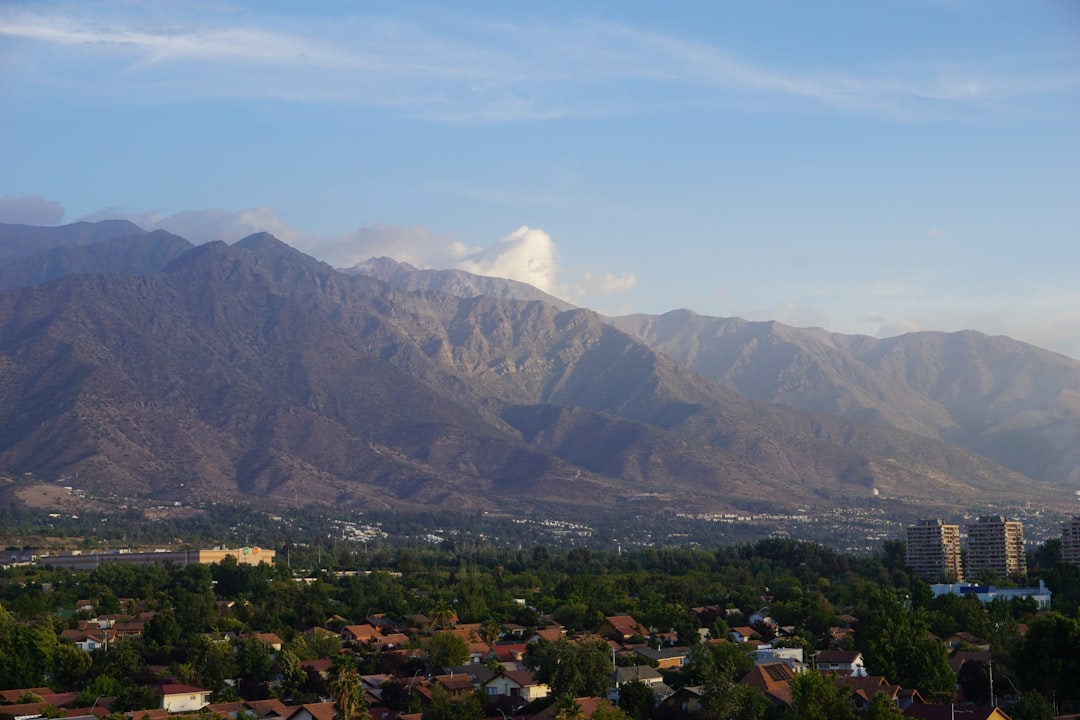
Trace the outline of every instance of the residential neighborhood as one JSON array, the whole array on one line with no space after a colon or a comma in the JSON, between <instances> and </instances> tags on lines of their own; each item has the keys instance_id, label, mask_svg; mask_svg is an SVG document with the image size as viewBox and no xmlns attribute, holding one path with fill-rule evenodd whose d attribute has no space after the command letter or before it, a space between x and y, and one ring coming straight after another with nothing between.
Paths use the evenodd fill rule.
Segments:
<instances>
[{"instance_id":1,"label":"residential neighborhood","mask_svg":"<svg viewBox=\"0 0 1080 720\"><path fill-rule=\"evenodd\" d=\"M935 716L937 707L961 708L964 720L990 706L996 720L1045 698L1039 687L1019 689L1033 677L1018 661L1030 657L1032 636L1076 650L1080 624L1022 597L985 604L979 597L934 593L884 556L862 566L817 546L785 541L718 553L654 553L635 558L597 557L580 550L554 557L548 552L523 553L510 565L460 561L456 568L406 575L396 571L315 575L313 582L291 577L278 566L223 562L185 565L107 565L88 570L55 569L6 573L0 624L0 717L28 720L56 717L162 718L191 716L271 720L325 720L445 718L794 718L809 705L835 707L826 717ZM1079 699L1056 684L1046 705L1053 715ZM891 588L868 579L883 572L905 585ZM721 596L727 603L691 604L690 600Z\"/></svg>"}]
</instances>

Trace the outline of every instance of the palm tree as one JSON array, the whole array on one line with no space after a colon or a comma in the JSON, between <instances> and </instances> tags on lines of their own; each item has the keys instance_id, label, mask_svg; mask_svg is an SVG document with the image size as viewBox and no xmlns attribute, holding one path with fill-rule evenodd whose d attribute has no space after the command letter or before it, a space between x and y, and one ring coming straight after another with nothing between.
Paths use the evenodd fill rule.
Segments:
<instances>
[{"instance_id":1,"label":"palm tree","mask_svg":"<svg viewBox=\"0 0 1080 720\"><path fill-rule=\"evenodd\" d=\"M331 669L332 675L330 682L330 689L334 702L336 712L338 720L357 720L365 710L364 696L361 676L352 660L345 660L334 664Z\"/></svg>"},{"instance_id":2,"label":"palm tree","mask_svg":"<svg viewBox=\"0 0 1080 720\"><path fill-rule=\"evenodd\" d=\"M492 650L495 643L499 638L500 629L500 625L493 620L490 620L482 624L480 631L480 637Z\"/></svg>"},{"instance_id":3,"label":"palm tree","mask_svg":"<svg viewBox=\"0 0 1080 720\"><path fill-rule=\"evenodd\" d=\"M457 617L455 612L442 602L436 608L431 618L431 630L446 630L453 629L457 621Z\"/></svg>"}]
</instances>

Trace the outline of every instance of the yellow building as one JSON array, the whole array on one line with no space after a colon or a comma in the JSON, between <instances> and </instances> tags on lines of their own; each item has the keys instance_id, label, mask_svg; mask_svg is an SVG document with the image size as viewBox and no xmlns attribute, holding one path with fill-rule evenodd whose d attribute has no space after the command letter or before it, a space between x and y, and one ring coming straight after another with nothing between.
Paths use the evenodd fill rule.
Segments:
<instances>
[{"instance_id":1,"label":"yellow building","mask_svg":"<svg viewBox=\"0 0 1080 720\"><path fill-rule=\"evenodd\" d=\"M273 563L275 551L257 547L244 547L235 549L213 550L193 550L141 552L119 552L84 554L67 554L38 557L38 564L73 569L92 569L109 562L145 565L166 562L182 566L190 564L213 564L221 562L227 556L233 556L239 564L255 565L261 563Z\"/></svg>"}]
</instances>

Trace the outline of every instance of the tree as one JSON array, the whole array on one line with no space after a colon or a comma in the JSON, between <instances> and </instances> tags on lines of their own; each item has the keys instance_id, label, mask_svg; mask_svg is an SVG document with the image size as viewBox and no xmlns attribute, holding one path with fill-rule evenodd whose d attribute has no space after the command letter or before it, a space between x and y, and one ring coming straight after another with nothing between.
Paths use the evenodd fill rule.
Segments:
<instances>
[{"instance_id":1,"label":"tree","mask_svg":"<svg viewBox=\"0 0 1080 720\"><path fill-rule=\"evenodd\" d=\"M86 673L91 669L92 659L89 653L68 642L56 644L53 654L51 677L53 681L54 689L62 689L69 690L81 687L84 681Z\"/></svg>"},{"instance_id":2,"label":"tree","mask_svg":"<svg viewBox=\"0 0 1080 720\"><path fill-rule=\"evenodd\" d=\"M159 706L159 700L152 689L146 686L138 685L131 685L121 689L110 708L112 713L124 713L154 709Z\"/></svg>"},{"instance_id":3,"label":"tree","mask_svg":"<svg viewBox=\"0 0 1080 720\"><path fill-rule=\"evenodd\" d=\"M638 679L623 683L619 688L618 693L619 707L633 720L648 720L655 703L655 695L650 687Z\"/></svg>"},{"instance_id":4,"label":"tree","mask_svg":"<svg viewBox=\"0 0 1080 720\"><path fill-rule=\"evenodd\" d=\"M463 638L448 632L436 632L429 637L424 644L427 653L429 667L434 668L451 667L464 664L469 658L469 645Z\"/></svg>"},{"instance_id":5,"label":"tree","mask_svg":"<svg viewBox=\"0 0 1080 720\"><path fill-rule=\"evenodd\" d=\"M354 663L349 658L332 664L331 671L330 689L336 712L336 717L340 720L357 720L366 708L361 677Z\"/></svg>"},{"instance_id":6,"label":"tree","mask_svg":"<svg viewBox=\"0 0 1080 720\"><path fill-rule=\"evenodd\" d=\"M296 655L288 649L283 649L278 655L278 664L281 670L282 678L282 691L285 697L292 698L304 685L307 681L308 677Z\"/></svg>"},{"instance_id":7,"label":"tree","mask_svg":"<svg viewBox=\"0 0 1080 720\"><path fill-rule=\"evenodd\" d=\"M423 720L483 720L484 712L478 697L474 693L463 700L455 701L451 699L446 691L442 686L436 685L433 690L432 701L423 711L422 716Z\"/></svg>"},{"instance_id":8,"label":"tree","mask_svg":"<svg viewBox=\"0 0 1080 720\"><path fill-rule=\"evenodd\" d=\"M555 720L585 720L583 711L580 705L572 694L566 693L559 695L557 702L558 711L555 715Z\"/></svg>"},{"instance_id":9,"label":"tree","mask_svg":"<svg viewBox=\"0 0 1080 720\"><path fill-rule=\"evenodd\" d=\"M901 712L890 698L882 692L878 692L873 697L870 704L862 716L863 720L896 720L902 716Z\"/></svg>"},{"instance_id":10,"label":"tree","mask_svg":"<svg viewBox=\"0 0 1080 720\"><path fill-rule=\"evenodd\" d=\"M1080 645L1080 619L1069 618L1055 611L1051 611L1033 620L1023 641L1014 652L1013 662L1014 670L1021 681L1021 685L1038 690L1046 694L1056 692L1058 702L1074 702L1080 699L1080 691L1075 680L1080 676L1080 653L1076 652Z\"/></svg>"},{"instance_id":11,"label":"tree","mask_svg":"<svg viewBox=\"0 0 1080 720\"><path fill-rule=\"evenodd\" d=\"M733 672L731 662L736 656L727 657L715 654L710 647L706 652L700 653L701 666L697 669L700 674L702 689L701 709L704 716L712 720L750 720L763 717L768 707L768 702L762 692L756 688L737 684L734 679L744 671ZM721 647L735 644L725 642ZM746 654L739 651L745 659Z\"/></svg>"},{"instance_id":12,"label":"tree","mask_svg":"<svg viewBox=\"0 0 1080 720\"><path fill-rule=\"evenodd\" d=\"M237 642L236 661L238 673L246 678L253 679L265 680L273 667L273 661L265 643L254 637L246 637Z\"/></svg>"},{"instance_id":13,"label":"tree","mask_svg":"<svg viewBox=\"0 0 1080 720\"><path fill-rule=\"evenodd\" d=\"M527 667L535 671L537 680L548 685L554 695L568 694L572 697L603 696L609 685L612 663L608 645L600 638L589 638L573 643L564 637L553 642L544 640L528 644L524 661Z\"/></svg>"},{"instance_id":14,"label":"tree","mask_svg":"<svg viewBox=\"0 0 1080 720\"><path fill-rule=\"evenodd\" d=\"M589 720L631 720L630 716L622 709L614 706L608 700L602 700L596 707L591 714Z\"/></svg>"},{"instance_id":15,"label":"tree","mask_svg":"<svg viewBox=\"0 0 1080 720\"><path fill-rule=\"evenodd\" d=\"M888 681L906 687L916 688L925 698L950 697L955 690L956 678L948 663L947 652L943 645L929 637L926 610L917 607L907 608L900 601L895 592L888 589L880 589L871 598L871 607L856 639L865 657L868 669L874 674L886 677Z\"/></svg>"},{"instance_id":16,"label":"tree","mask_svg":"<svg viewBox=\"0 0 1080 720\"><path fill-rule=\"evenodd\" d=\"M1027 691L1018 693L1016 701L1009 709L1009 716L1015 720L1054 720L1054 708L1050 701L1036 691Z\"/></svg>"},{"instance_id":17,"label":"tree","mask_svg":"<svg viewBox=\"0 0 1080 720\"><path fill-rule=\"evenodd\" d=\"M791 683L794 716L800 720L855 720L856 716L848 690L836 683L834 675L824 675L817 672L804 672L795 676Z\"/></svg>"}]
</instances>

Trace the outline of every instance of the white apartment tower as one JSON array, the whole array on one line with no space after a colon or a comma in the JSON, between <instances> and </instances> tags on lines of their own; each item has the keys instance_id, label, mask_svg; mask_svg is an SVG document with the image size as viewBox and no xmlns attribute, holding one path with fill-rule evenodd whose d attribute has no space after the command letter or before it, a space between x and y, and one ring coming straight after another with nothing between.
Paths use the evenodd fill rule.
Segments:
<instances>
[{"instance_id":1,"label":"white apartment tower","mask_svg":"<svg viewBox=\"0 0 1080 720\"><path fill-rule=\"evenodd\" d=\"M922 520L918 524L907 527L906 556L906 564L919 576L931 582L961 582L963 578L963 571L961 563L961 550L959 526L944 523L942 519Z\"/></svg>"},{"instance_id":2,"label":"white apartment tower","mask_svg":"<svg viewBox=\"0 0 1080 720\"><path fill-rule=\"evenodd\" d=\"M1025 547L1022 522L1016 521L1009 521L1003 516L982 516L977 522L967 525L967 560L965 570L969 578L974 578L980 570L988 569L994 571L999 578L1006 578L1012 575L1027 575Z\"/></svg>"}]
</instances>

